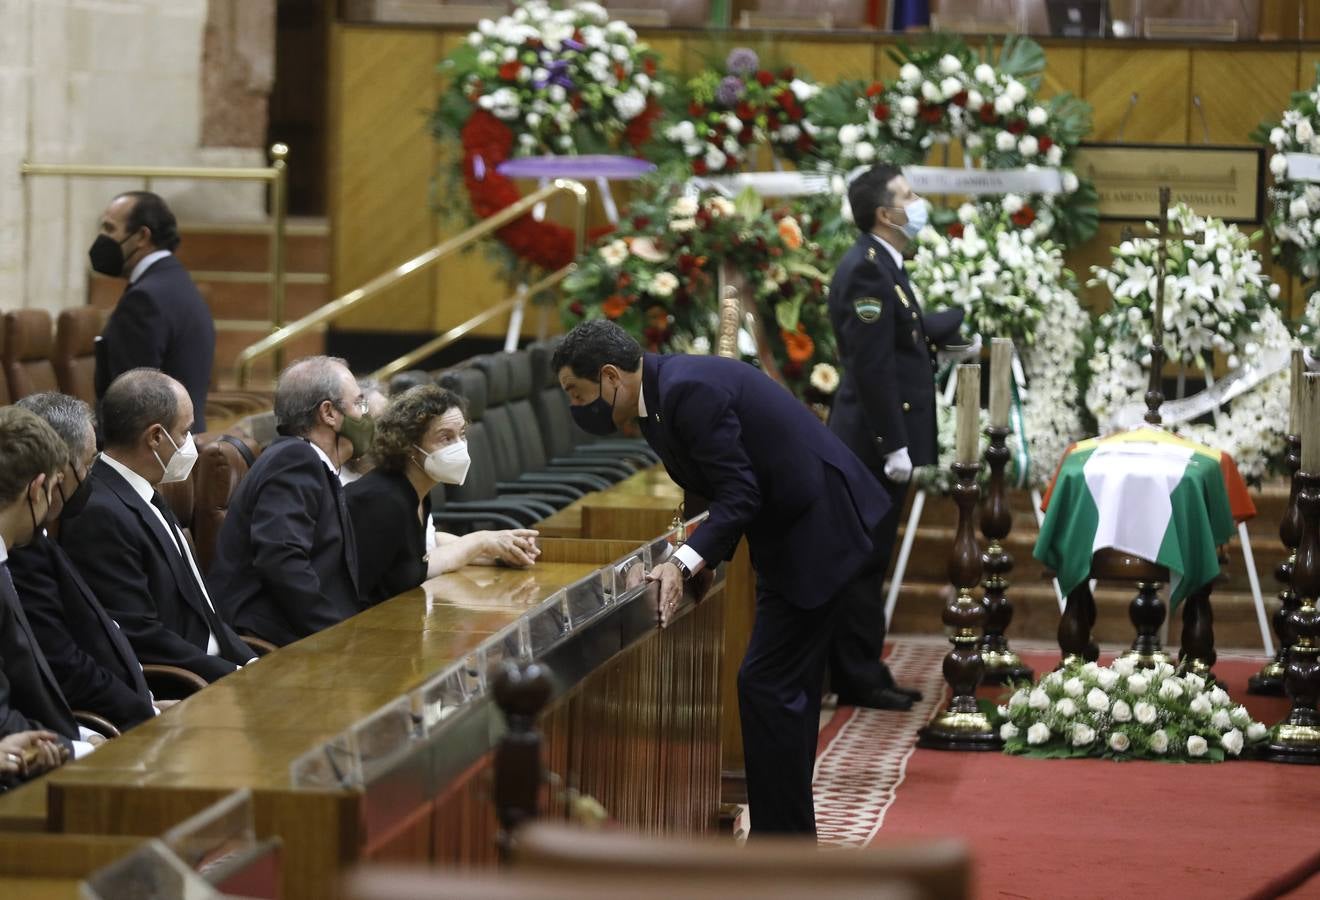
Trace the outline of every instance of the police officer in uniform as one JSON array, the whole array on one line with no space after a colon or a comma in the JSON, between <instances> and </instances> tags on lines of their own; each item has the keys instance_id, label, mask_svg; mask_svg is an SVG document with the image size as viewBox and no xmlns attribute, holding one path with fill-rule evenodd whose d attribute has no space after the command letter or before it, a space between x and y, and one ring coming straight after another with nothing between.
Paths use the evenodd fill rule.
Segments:
<instances>
[{"instance_id":1,"label":"police officer in uniform","mask_svg":"<svg viewBox=\"0 0 1320 900\"><path fill-rule=\"evenodd\" d=\"M830 659L831 684L843 705L905 710L922 697L918 691L896 685L888 667L880 658L886 629L883 586L914 467L936 464L938 456L934 377L942 345L955 342L963 317L961 309L924 314L904 270L902 253L928 221L929 203L915 194L897 166L877 165L851 182L848 198L860 234L837 268L829 292L830 315L839 348L842 376L828 427L874 472L890 495L892 506L873 534L873 550L869 563L855 582L841 611ZM958 357L979 355L980 337L955 353Z\"/></svg>"}]
</instances>

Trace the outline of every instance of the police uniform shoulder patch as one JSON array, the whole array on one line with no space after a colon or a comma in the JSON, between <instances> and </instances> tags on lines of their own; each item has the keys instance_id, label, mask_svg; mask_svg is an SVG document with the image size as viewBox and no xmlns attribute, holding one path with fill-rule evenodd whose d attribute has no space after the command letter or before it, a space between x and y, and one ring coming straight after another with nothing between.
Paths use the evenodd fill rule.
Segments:
<instances>
[{"instance_id":1,"label":"police uniform shoulder patch","mask_svg":"<svg viewBox=\"0 0 1320 900\"><path fill-rule=\"evenodd\" d=\"M881 299L874 297L863 297L854 301L853 305L857 316L863 322L869 324L875 322L880 316L883 310L883 305Z\"/></svg>"}]
</instances>

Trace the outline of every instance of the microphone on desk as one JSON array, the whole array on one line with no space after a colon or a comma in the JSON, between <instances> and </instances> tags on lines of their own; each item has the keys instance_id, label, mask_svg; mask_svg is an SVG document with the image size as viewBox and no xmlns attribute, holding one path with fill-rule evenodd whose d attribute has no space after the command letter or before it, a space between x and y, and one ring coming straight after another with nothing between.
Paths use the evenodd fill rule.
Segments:
<instances>
[{"instance_id":1,"label":"microphone on desk","mask_svg":"<svg viewBox=\"0 0 1320 900\"><path fill-rule=\"evenodd\" d=\"M1139 98L1139 93L1134 91L1131 95L1128 106L1120 122L1117 132L1117 136L1116 143L1124 143L1123 134L1127 123L1133 110L1138 102Z\"/></svg>"}]
</instances>

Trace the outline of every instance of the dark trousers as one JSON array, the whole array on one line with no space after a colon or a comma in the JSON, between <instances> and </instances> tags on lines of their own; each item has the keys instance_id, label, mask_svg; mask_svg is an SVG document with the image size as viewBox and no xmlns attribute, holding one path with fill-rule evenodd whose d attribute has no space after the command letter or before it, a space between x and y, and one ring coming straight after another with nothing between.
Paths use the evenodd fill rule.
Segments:
<instances>
[{"instance_id":1,"label":"dark trousers","mask_svg":"<svg viewBox=\"0 0 1320 900\"><path fill-rule=\"evenodd\" d=\"M787 833L816 835L812 780L819 727L820 703L828 650L839 604L837 596L819 607L806 610L791 604L788 599L758 580L756 615L748 648L738 675L738 691L748 796L754 834Z\"/></svg>"},{"instance_id":2,"label":"dark trousers","mask_svg":"<svg viewBox=\"0 0 1320 900\"><path fill-rule=\"evenodd\" d=\"M875 687L888 687L894 682L886 664L881 659L886 632L884 581L892 556L899 524L910 483L895 483L876 471L877 477L890 495L891 508L872 533L873 551L862 569L840 594L840 610L829 656L831 689L845 697L864 693Z\"/></svg>"}]
</instances>

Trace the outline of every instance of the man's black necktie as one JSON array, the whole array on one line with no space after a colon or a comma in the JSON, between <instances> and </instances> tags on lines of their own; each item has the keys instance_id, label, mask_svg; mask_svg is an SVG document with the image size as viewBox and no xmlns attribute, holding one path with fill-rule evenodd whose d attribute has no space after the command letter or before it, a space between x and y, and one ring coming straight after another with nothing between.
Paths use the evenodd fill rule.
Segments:
<instances>
[{"instance_id":1,"label":"man's black necktie","mask_svg":"<svg viewBox=\"0 0 1320 900\"><path fill-rule=\"evenodd\" d=\"M177 524L177 520L168 504L160 493L153 491L150 502L161 514L164 520L168 531L180 556L186 565L188 564L188 557L181 542L182 539Z\"/></svg>"},{"instance_id":2,"label":"man's black necktie","mask_svg":"<svg viewBox=\"0 0 1320 900\"><path fill-rule=\"evenodd\" d=\"M159 492L153 492L150 502L162 515L182 561L184 570L190 577L200 595L202 612L211 634L215 636L222 656L228 656L223 625L207 596L205 586L199 582L199 573L195 571L189 554L183 544L183 535L172 510Z\"/></svg>"}]
</instances>

